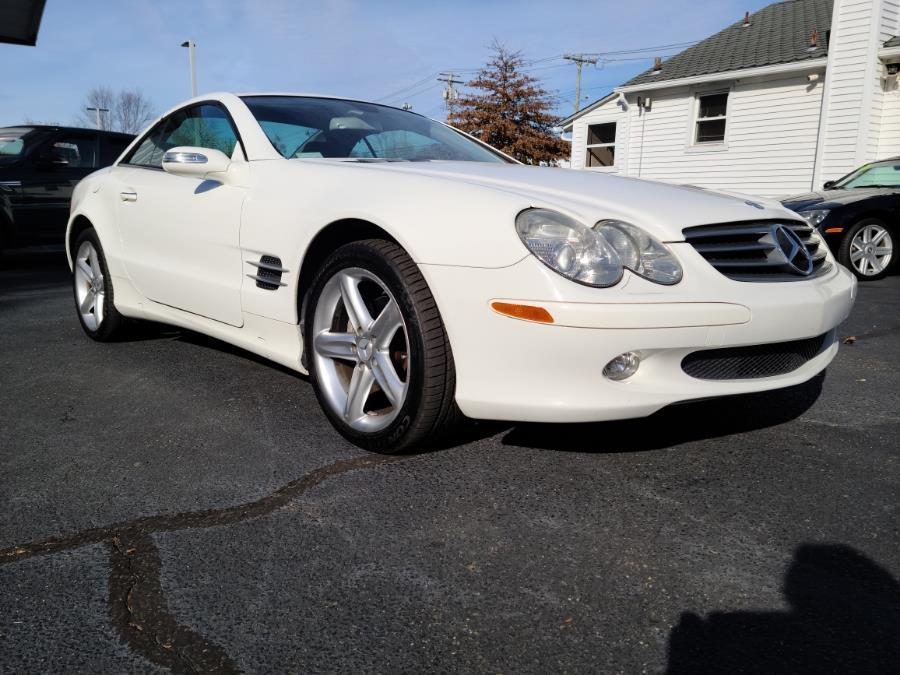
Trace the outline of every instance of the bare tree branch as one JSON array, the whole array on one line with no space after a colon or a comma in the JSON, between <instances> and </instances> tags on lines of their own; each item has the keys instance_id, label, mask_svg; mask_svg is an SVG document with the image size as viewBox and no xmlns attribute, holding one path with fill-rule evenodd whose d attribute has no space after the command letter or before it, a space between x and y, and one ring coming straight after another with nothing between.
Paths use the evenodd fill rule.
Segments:
<instances>
[{"instance_id":1,"label":"bare tree branch","mask_svg":"<svg viewBox=\"0 0 900 675\"><path fill-rule=\"evenodd\" d=\"M111 87L97 86L90 90L76 119L76 123L81 126L93 128L97 127L97 113L86 108L97 108L104 109L108 112L101 112L99 128L103 130L135 134L141 131L155 116L152 102L137 89L125 90L116 93Z\"/></svg>"},{"instance_id":2,"label":"bare tree branch","mask_svg":"<svg viewBox=\"0 0 900 675\"><path fill-rule=\"evenodd\" d=\"M100 123L99 128L102 130L112 130L111 117L112 110L115 104L116 96L114 92L110 87L102 86L96 86L89 91L76 121L81 126L93 128L97 126L97 113L93 111L88 111L87 108L98 108L107 110L110 112L100 112Z\"/></svg>"},{"instance_id":3,"label":"bare tree branch","mask_svg":"<svg viewBox=\"0 0 900 675\"><path fill-rule=\"evenodd\" d=\"M59 122L55 120L39 120L26 116L24 123L27 126L60 126Z\"/></svg>"},{"instance_id":4,"label":"bare tree branch","mask_svg":"<svg viewBox=\"0 0 900 675\"><path fill-rule=\"evenodd\" d=\"M119 93L114 111L113 119L117 130L124 133L137 134L155 117L152 102L138 90L125 90Z\"/></svg>"}]
</instances>

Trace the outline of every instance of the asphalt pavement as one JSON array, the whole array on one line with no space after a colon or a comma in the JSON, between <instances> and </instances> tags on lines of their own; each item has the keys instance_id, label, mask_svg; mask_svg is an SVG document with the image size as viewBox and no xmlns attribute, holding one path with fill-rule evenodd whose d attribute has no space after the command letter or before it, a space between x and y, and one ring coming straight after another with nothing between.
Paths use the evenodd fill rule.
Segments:
<instances>
[{"instance_id":1,"label":"asphalt pavement","mask_svg":"<svg viewBox=\"0 0 900 675\"><path fill-rule=\"evenodd\" d=\"M12 256L0 274L0 672L552 672L900 672L900 275L862 285L855 311L839 331L846 342L824 378L784 391L673 406L645 420L576 426L480 424L448 448L396 458L367 454L345 442L328 424L306 379L223 343L185 331L148 324L126 343L97 344L84 337L76 318L63 257L48 254Z\"/></svg>"}]
</instances>

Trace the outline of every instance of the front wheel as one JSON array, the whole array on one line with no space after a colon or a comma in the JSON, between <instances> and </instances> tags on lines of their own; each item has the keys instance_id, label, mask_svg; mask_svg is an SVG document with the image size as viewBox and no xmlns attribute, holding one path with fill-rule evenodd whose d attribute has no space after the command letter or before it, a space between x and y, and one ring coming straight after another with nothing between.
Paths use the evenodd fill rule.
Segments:
<instances>
[{"instance_id":1,"label":"front wheel","mask_svg":"<svg viewBox=\"0 0 900 675\"><path fill-rule=\"evenodd\" d=\"M96 233L93 229L88 229L79 235L73 247L73 289L76 308L79 321L85 333L93 339L101 342L114 340L121 336L125 328L125 318L115 309L112 283L103 251Z\"/></svg>"},{"instance_id":2,"label":"front wheel","mask_svg":"<svg viewBox=\"0 0 900 675\"><path fill-rule=\"evenodd\" d=\"M451 424L456 417L454 365L449 343L436 304L418 267L403 249L392 242L374 239L351 243L336 250L318 272L305 305L304 339L308 369L316 395L333 426L350 441L367 450L388 453L423 445Z\"/></svg>"},{"instance_id":3,"label":"front wheel","mask_svg":"<svg viewBox=\"0 0 900 675\"><path fill-rule=\"evenodd\" d=\"M882 278L888 273L894 258L893 241L890 229L881 220L870 218L861 221L853 225L846 234L840 246L838 253L838 258L841 263L852 271L860 280L874 280Z\"/></svg>"}]
</instances>

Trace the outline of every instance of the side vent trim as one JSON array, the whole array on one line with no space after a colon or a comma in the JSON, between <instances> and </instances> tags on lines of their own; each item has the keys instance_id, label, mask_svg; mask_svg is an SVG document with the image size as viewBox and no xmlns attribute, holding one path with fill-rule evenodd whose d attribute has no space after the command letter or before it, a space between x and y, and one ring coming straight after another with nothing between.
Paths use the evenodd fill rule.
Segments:
<instances>
[{"instance_id":1,"label":"side vent trim","mask_svg":"<svg viewBox=\"0 0 900 675\"><path fill-rule=\"evenodd\" d=\"M281 281L282 275L289 271L282 267L281 260L275 256L265 255L258 261L247 260L246 262L257 269L257 274L247 274L247 277L255 280L257 287L267 290L275 291L280 287L288 285Z\"/></svg>"}]
</instances>

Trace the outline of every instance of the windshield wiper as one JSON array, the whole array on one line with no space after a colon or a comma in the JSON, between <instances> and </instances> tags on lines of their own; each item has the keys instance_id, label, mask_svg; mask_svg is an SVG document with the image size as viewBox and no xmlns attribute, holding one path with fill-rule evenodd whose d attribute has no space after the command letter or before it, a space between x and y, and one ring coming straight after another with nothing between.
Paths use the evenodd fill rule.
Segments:
<instances>
[{"instance_id":1,"label":"windshield wiper","mask_svg":"<svg viewBox=\"0 0 900 675\"><path fill-rule=\"evenodd\" d=\"M895 185L873 184L868 185L863 185L853 186L852 189L869 188L886 188L893 189L900 188L900 185Z\"/></svg>"}]
</instances>

